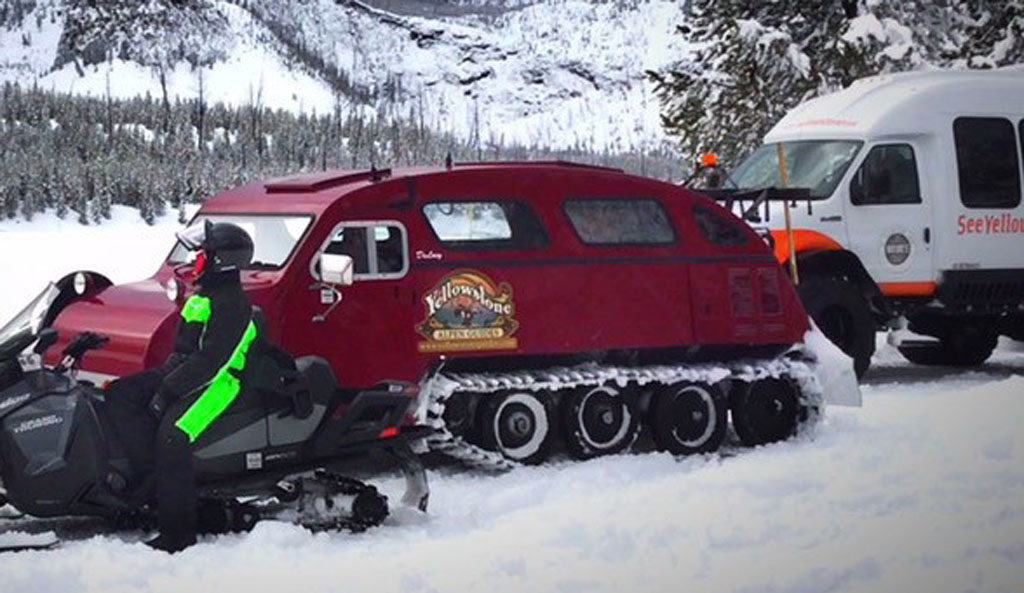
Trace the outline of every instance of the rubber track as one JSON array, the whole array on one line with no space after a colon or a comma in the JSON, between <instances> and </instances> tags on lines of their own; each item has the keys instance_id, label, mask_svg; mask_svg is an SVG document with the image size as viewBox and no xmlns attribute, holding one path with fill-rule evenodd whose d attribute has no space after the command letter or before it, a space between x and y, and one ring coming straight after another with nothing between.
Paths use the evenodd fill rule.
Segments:
<instances>
[{"instance_id":1,"label":"rubber track","mask_svg":"<svg viewBox=\"0 0 1024 593\"><path fill-rule=\"evenodd\" d=\"M444 414L448 401L454 393L464 392L482 394L514 390L537 391L558 391L615 382L620 388L632 383L641 386L656 383L667 385L683 382L699 382L714 384L727 379L749 382L788 375L796 380L800 393L800 403L809 409L820 409L822 400L821 388L816 377L799 352L795 350L777 358L764 360L743 360L730 362L689 365L663 365L639 367L605 366L594 363L541 370L527 370L504 373L438 373L426 385L427 395L417 417L436 430L426 441L429 449L452 457L471 467L488 471L508 471L520 465L496 452L484 449L452 434L445 425ZM818 414L811 414L810 422L817 418Z\"/></svg>"}]
</instances>

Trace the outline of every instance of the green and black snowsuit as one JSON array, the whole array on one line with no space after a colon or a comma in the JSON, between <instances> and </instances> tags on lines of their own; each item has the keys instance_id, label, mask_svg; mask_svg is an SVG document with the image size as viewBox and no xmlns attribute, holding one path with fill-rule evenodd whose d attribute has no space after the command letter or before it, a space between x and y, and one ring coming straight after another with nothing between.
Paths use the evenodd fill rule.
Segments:
<instances>
[{"instance_id":1,"label":"green and black snowsuit","mask_svg":"<svg viewBox=\"0 0 1024 593\"><path fill-rule=\"evenodd\" d=\"M242 376L248 363L249 353L258 333L251 305L243 292L237 271L204 275L200 291L187 300L181 312L173 353L162 366L116 381L107 392L108 409L131 463L143 477L155 472L155 489L161 535L193 540L196 527L196 500L192 444L235 402L242 390ZM159 421L151 410L164 407ZM152 406L155 394L160 406Z\"/></svg>"}]
</instances>

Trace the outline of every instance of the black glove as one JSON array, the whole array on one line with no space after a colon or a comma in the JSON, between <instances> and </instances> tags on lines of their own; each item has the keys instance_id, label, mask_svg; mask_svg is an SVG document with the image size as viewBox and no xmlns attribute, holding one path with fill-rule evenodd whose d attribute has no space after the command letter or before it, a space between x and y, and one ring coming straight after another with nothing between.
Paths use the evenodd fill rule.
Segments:
<instances>
[{"instance_id":1,"label":"black glove","mask_svg":"<svg viewBox=\"0 0 1024 593\"><path fill-rule=\"evenodd\" d=\"M153 416L159 420L162 418L171 402L171 400L163 390L158 390L154 396L150 400L148 407L148 409Z\"/></svg>"},{"instance_id":2,"label":"black glove","mask_svg":"<svg viewBox=\"0 0 1024 593\"><path fill-rule=\"evenodd\" d=\"M62 353L64 357L79 360L87 351L98 349L105 345L109 340L109 338L92 332L84 332L77 335L73 341L67 345Z\"/></svg>"}]
</instances>

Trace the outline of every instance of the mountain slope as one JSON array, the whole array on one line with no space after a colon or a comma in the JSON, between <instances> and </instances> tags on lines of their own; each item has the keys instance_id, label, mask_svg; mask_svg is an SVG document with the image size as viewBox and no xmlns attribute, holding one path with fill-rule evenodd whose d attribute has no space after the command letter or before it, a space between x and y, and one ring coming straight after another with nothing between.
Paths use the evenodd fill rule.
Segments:
<instances>
[{"instance_id":1,"label":"mountain slope","mask_svg":"<svg viewBox=\"0 0 1024 593\"><path fill-rule=\"evenodd\" d=\"M381 117L414 117L435 130L451 132L485 146L498 143L605 151L652 150L665 147L656 106L642 72L679 59L685 52L671 32L681 19L678 2L658 0L608 2L557 0L532 4L521 2L502 7L495 3L443 3L449 8L432 16L407 16L429 5L405 0L394 5L399 14L353 0L280 0L107 2L96 8L83 0L7 1L0 17L0 80L69 92L129 96L162 93L161 72L169 96L192 100L202 87L205 97L235 104L258 101L270 107L298 110L361 109ZM391 7L392 1L377 0L376 6Z\"/></svg>"}]
</instances>

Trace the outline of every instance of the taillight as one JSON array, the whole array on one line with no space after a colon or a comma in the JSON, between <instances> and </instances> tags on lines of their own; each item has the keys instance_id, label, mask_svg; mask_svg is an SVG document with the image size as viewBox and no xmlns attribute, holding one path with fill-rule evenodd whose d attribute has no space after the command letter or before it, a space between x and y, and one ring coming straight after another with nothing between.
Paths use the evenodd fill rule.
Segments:
<instances>
[{"instance_id":1,"label":"taillight","mask_svg":"<svg viewBox=\"0 0 1024 593\"><path fill-rule=\"evenodd\" d=\"M779 270L773 267L771 268L761 268L757 269L758 284L761 300L761 310L763 315L770 316L781 315L783 311L782 307L779 277Z\"/></svg>"},{"instance_id":2,"label":"taillight","mask_svg":"<svg viewBox=\"0 0 1024 593\"><path fill-rule=\"evenodd\" d=\"M382 430L379 435L380 439L393 437L398 435L399 431L398 427L389 427Z\"/></svg>"}]
</instances>

